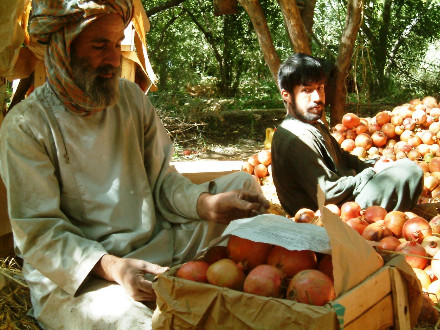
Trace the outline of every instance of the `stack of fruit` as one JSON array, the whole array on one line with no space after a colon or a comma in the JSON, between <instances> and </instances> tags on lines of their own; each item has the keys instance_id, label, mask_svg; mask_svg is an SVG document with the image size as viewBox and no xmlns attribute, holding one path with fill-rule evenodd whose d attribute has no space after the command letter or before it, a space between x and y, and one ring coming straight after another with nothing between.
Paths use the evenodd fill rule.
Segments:
<instances>
[{"instance_id":1,"label":"stack of fruit","mask_svg":"<svg viewBox=\"0 0 440 330\"><path fill-rule=\"evenodd\" d=\"M215 285L267 297L285 298L313 305L321 306L335 298L335 292L333 282L333 271L331 255L316 253L310 250L294 251L288 250L282 247L260 242L256 242L236 236L231 235L226 246L214 246L207 251L203 259L187 262L178 269L176 276L181 278Z\"/></svg>"}]
</instances>

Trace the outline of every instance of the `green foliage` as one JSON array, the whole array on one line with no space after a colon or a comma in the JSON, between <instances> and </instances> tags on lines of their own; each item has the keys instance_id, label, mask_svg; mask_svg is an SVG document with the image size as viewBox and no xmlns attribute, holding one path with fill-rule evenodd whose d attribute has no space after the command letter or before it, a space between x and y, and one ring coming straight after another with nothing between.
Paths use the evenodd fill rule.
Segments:
<instances>
[{"instance_id":1,"label":"green foliage","mask_svg":"<svg viewBox=\"0 0 440 330\"><path fill-rule=\"evenodd\" d=\"M240 5L236 15L214 16L212 0L186 0L179 5L150 16L151 29L147 36L150 59L154 69L159 78L159 92L150 94L155 104L169 111L194 117L196 112L202 115L207 112L257 108L283 107L278 91L265 62L249 17ZM362 26L357 39L350 73L347 79L348 102L360 103L369 102L387 102L402 103L416 97L431 95L439 98L438 84L440 68L440 35L440 1L410 0L366 0ZM341 35L344 29L347 2L339 0L316 0L311 48L314 55L336 61ZM285 30L283 18L276 1L261 1L259 1L265 13L274 44L282 61L293 52ZM164 0L142 0L147 10L168 2Z\"/></svg>"}]
</instances>

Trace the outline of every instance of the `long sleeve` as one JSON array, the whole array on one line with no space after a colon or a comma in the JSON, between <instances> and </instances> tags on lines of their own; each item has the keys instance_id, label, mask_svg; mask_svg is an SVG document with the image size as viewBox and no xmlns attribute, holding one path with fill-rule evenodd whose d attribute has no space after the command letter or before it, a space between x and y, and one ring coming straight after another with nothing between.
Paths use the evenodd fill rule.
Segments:
<instances>
[{"instance_id":1,"label":"long sleeve","mask_svg":"<svg viewBox=\"0 0 440 330\"><path fill-rule=\"evenodd\" d=\"M144 160L148 179L151 187L154 187L154 196L156 205L159 211L166 220L173 223L182 223L196 219L200 219L197 213L197 201L200 194L207 191L204 187L194 184L187 178L180 174L176 170L170 163L174 150L173 145L166 130L163 125L156 112L151 110L145 113L144 126ZM144 109L154 109L149 100L143 95L139 95L142 99Z\"/></svg>"}]
</instances>

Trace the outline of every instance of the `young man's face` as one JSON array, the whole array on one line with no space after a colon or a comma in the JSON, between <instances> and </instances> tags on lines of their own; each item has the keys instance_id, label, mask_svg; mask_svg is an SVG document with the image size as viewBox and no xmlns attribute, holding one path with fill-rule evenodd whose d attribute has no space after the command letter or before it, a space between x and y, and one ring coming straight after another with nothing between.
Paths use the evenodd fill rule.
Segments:
<instances>
[{"instance_id":1,"label":"young man's face","mask_svg":"<svg viewBox=\"0 0 440 330\"><path fill-rule=\"evenodd\" d=\"M110 14L98 18L82 31L75 39L72 43L71 50L71 64L74 81L89 97L104 108L114 104L117 100L119 96L118 83L121 70L121 43L124 38L124 24L120 15L114 14Z\"/></svg>"},{"instance_id":2,"label":"young man's face","mask_svg":"<svg viewBox=\"0 0 440 330\"><path fill-rule=\"evenodd\" d=\"M287 102L289 114L304 122L311 123L316 123L321 117L324 109L325 101L325 94L324 90L325 86L323 82L314 82L303 85L296 85L293 90L293 94L283 90L281 92L284 101Z\"/></svg>"}]
</instances>

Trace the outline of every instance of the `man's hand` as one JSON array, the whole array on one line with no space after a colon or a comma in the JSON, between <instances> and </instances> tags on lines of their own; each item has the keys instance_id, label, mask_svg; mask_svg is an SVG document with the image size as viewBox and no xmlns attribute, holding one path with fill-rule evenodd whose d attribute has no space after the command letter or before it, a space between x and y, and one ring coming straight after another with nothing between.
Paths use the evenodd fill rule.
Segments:
<instances>
[{"instance_id":1,"label":"man's hand","mask_svg":"<svg viewBox=\"0 0 440 330\"><path fill-rule=\"evenodd\" d=\"M378 173L383 170L389 167L394 165L394 161L390 159L383 156L374 164L374 167L373 167L376 173Z\"/></svg>"},{"instance_id":2,"label":"man's hand","mask_svg":"<svg viewBox=\"0 0 440 330\"><path fill-rule=\"evenodd\" d=\"M218 223L227 224L233 220L257 215L265 213L269 206L269 202L265 199L263 195L258 193L249 191L246 189L242 189L213 195L208 193L202 193L199 198L197 204L197 212L202 219L213 221Z\"/></svg>"},{"instance_id":3,"label":"man's hand","mask_svg":"<svg viewBox=\"0 0 440 330\"><path fill-rule=\"evenodd\" d=\"M120 258L110 255L104 255L95 266L92 271L92 273L109 281L113 281L123 286L129 295L136 301L156 301L156 296L153 290L151 281L145 279L144 275L148 273L157 275L165 272L168 268L137 259L124 258Z\"/></svg>"}]
</instances>

